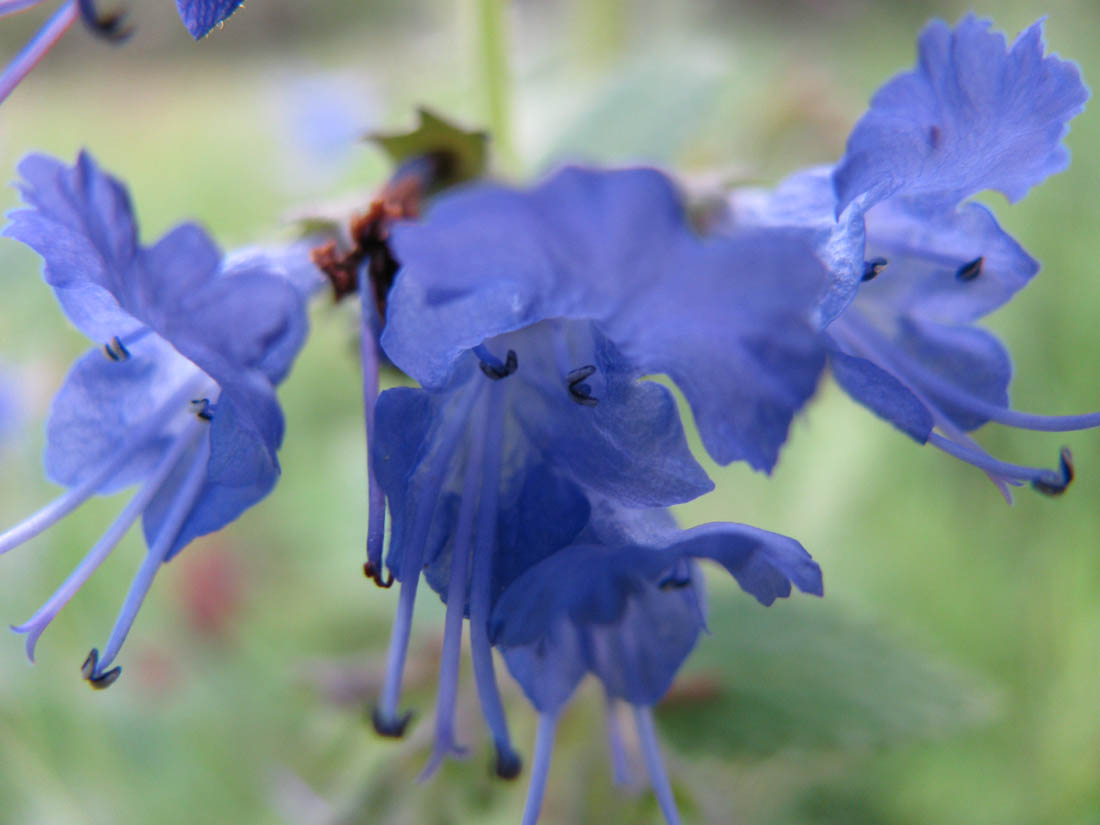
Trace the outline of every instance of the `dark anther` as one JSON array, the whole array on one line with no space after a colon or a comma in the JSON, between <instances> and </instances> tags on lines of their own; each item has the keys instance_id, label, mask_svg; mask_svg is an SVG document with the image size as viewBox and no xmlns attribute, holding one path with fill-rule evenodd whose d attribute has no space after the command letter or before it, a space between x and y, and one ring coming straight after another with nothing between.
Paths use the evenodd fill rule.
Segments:
<instances>
[{"instance_id":1,"label":"dark anther","mask_svg":"<svg viewBox=\"0 0 1100 825\"><path fill-rule=\"evenodd\" d=\"M888 260L882 257L877 257L870 260L865 261L861 280L865 282L873 279L879 275L882 270L888 265Z\"/></svg>"},{"instance_id":2,"label":"dark anther","mask_svg":"<svg viewBox=\"0 0 1100 825\"><path fill-rule=\"evenodd\" d=\"M690 576L680 575L673 573L661 580L658 584L659 589L664 590L673 590L682 589L688 587L692 584L692 580Z\"/></svg>"},{"instance_id":3,"label":"dark anther","mask_svg":"<svg viewBox=\"0 0 1100 825\"><path fill-rule=\"evenodd\" d=\"M198 418L207 421L211 421L213 417L215 409L214 405L206 398L191 400L191 408Z\"/></svg>"},{"instance_id":4,"label":"dark anther","mask_svg":"<svg viewBox=\"0 0 1100 825\"><path fill-rule=\"evenodd\" d=\"M972 281L980 275L982 271L984 260L984 256L981 256L960 266L956 272L956 278L961 281L966 282Z\"/></svg>"},{"instance_id":5,"label":"dark anther","mask_svg":"<svg viewBox=\"0 0 1100 825\"><path fill-rule=\"evenodd\" d=\"M570 371L566 377L570 396L576 403L586 406L594 406L598 405L598 399L591 396L591 386L583 382L597 371L594 365L587 365Z\"/></svg>"},{"instance_id":6,"label":"dark anther","mask_svg":"<svg viewBox=\"0 0 1100 825\"><path fill-rule=\"evenodd\" d=\"M82 19L88 29L97 36L114 43L120 43L129 38L134 31L133 27L124 25L126 12L122 10L100 14L96 9L94 0L79 0L79 7Z\"/></svg>"},{"instance_id":7,"label":"dark anther","mask_svg":"<svg viewBox=\"0 0 1100 825\"><path fill-rule=\"evenodd\" d=\"M376 567L369 560L363 564L364 575L368 578L373 580L378 587L386 589L390 588L394 582L394 578L391 571L384 580L381 569Z\"/></svg>"},{"instance_id":8,"label":"dark anther","mask_svg":"<svg viewBox=\"0 0 1100 825\"><path fill-rule=\"evenodd\" d=\"M493 380L500 380L514 374L518 368L518 358L514 350L508 350L505 361L502 365L498 360L494 359L495 363L490 362L479 356L479 365L483 373L489 378Z\"/></svg>"},{"instance_id":9,"label":"dark anther","mask_svg":"<svg viewBox=\"0 0 1100 825\"><path fill-rule=\"evenodd\" d=\"M1074 470L1072 454L1068 448L1063 447L1060 453L1060 473L1052 472L1043 477L1032 481L1032 487L1043 495L1056 496L1063 494L1074 479Z\"/></svg>"},{"instance_id":10,"label":"dark anther","mask_svg":"<svg viewBox=\"0 0 1100 825\"><path fill-rule=\"evenodd\" d=\"M114 361L124 361L130 359L130 354L128 350L116 335L103 348L107 357Z\"/></svg>"},{"instance_id":11,"label":"dark anther","mask_svg":"<svg viewBox=\"0 0 1100 825\"><path fill-rule=\"evenodd\" d=\"M505 750L499 747L497 747L494 769L495 775L501 779L510 780L516 779L522 771L523 761L519 754L510 749Z\"/></svg>"},{"instance_id":12,"label":"dark anther","mask_svg":"<svg viewBox=\"0 0 1100 825\"><path fill-rule=\"evenodd\" d=\"M382 737L398 739L403 737L408 724L413 716L412 710L396 718L387 718L382 715L380 709L376 707L372 711L371 718L374 729Z\"/></svg>"},{"instance_id":13,"label":"dark anther","mask_svg":"<svg viewBox=\"0 0 1100 825\"><path fill-rule=\"evenodd\" d=\"M122 671L121 667L117 666L101 674L95 674L98 668L99 658L98 650L93 647L81 667L81 675L94 689L101 690L111 686L119 677Z\"/></svg>"}]
</instances>

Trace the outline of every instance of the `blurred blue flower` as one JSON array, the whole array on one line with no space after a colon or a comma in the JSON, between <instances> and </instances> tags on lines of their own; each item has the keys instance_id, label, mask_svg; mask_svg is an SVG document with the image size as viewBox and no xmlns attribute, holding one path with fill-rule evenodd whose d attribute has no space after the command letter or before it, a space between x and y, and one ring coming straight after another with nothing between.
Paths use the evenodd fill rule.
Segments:
<instances>
[{"instance_id":1,"label":"blurred blue flower","mask_svg":"<svg viewBox=\"0 0 1100 825\"><path fill-rule=\"evenodd\" d=\"M918 69L894 77L873 96L870 109L852 131L845 155L834 169L818 168L796 173L773 192L745 191L732 196L734 226L802 227L831 272L819 312L830 342L830 366L837 381L856 400L921 443L929 443L986 471L1008 497L1008 485L1029 481L1040 492L1061 493L1073 476L1068 451L1058 471L1007 464L991 457L967 434L990 420L1022 428L1067 431L1100 425L1100 414L1061 417L1028 415L1008 409L1009 356L997 339L971 323L1006 303L1040 267L998 224L986 206L962 200L986 189L997 189L1015 202L1037 183L1068 165L1068 153L1061 142L1071 118L1081 111L1088 94L1074 65L1043 53L1041 21L1023 32L1009 49L1003 36L989 31L990 23L967 15L953 30L940 21L929 24L920 37Z\"/></svg>"},{"instance_id":2,"label":"blurred blue flower","mask_svg":"<svg viewBox=\"0 0 1100 825\"><path fill-rule=\"evenodd\" d=\"M680 821L653 730L651 708L663 697L705 626L702 578L694 561L704 558L718 563L764 605L790 595L792 582L804 593L823 594L820 569L796 540L744 525L716 522L680 532L667 511L625 510L606 502L593 505L591 521L565 546L527 568L505 587L494 606L489 633L511 672L541 714L524 825L533 825L539 815L558 715L585 674L590 672L602 682L611 715L619 701L631 704L649 776L667 821L672 825ZM522 542L501 548L506 554L526 555L527 547ZM617 729L612 726L612 754L622 754Z\"/></svg>"},{"instance_id":3,"label":"blurred blue flower","mask_svg":"<svg viewBox=\"0 0 1100 825\"><path fill-rule=\"evenodd\" d=\"M528 193L482 184L440 199L422 223L397 223L389 245L400 267L388 298L381 344L391 360L424 387L383 392L374 411L373 466L393 518L387 568L402 585L386 680L374 724L386 735L401 735L408 717L399 715L400 685L420 571L448 603L441 682L441 707L453 704L462 617L468 612L474 668L483 709L498 749L498 770L505 776L518 770L493 677L488 625L500 569L525 570L540 554L568 544L587 522L590 496L633 508L660 507L693 499L713 486L688 449L674 398L668 389L643 377L665 372L678 384L692 407L705 447L720 463L741 459L770 471L795 413L813 392L825 355L810 316L824 274L808 248L781 231L703 241L692 232L671 182L654 170L597 171L573 168L559 172ZM525 554L501 550L503 525L528 537ZM437 736L437 754L452 748L448 721Z\"/></svg>"},{"instance_id":4,"label":"blurred blue flower","mask_svg":"<svg viewBox=\"0 0 1100 825\"><path fill-rule=\"evenodd\" d=\"M0 75L0 101L1 103L78 19L82 20L90 31L107 40L118 43L128 38L133 30L124 25L124 12L101 13L97 9L95 0L68 0L52 16ZM243 4L243 0L176 0L177 12L195 40L200 39L219 26ZM0 0L0 18L43 4L44 0Z\"/></svg>"},{"instance_id":5,"label":"blurred blue flower","mask_svg":"<svg viewBox=\"0 0 1100 825\"><path fill-rule=\"evenodd\" d=\"M36 642L52 619L100 565L138 517L142 517L148 551L101 657L94 649L83 673L95 686L107 686L121 670L110 668L159 567L193 539L227 524L273 489L279 470L276 454L285 427L273 387L285 377L307 333L303 298L276 261L253 255L225 267L219 250L199 226L181 223L150 247L141 246L126 187L101 171L85 152L72 168L42 155L29 156L20 163L20 190L29 208L14 212L4 234L30 246L44 258L44 276L70 320L91 339L107 343L88 352L75 364L53 402L47 427L46 474L69 491L0 537L2 553L44 531L90 497L140 483L139 491L64 584L18 632L27 633L27 654L33 660Z\"/></svg>"}]
</instances>

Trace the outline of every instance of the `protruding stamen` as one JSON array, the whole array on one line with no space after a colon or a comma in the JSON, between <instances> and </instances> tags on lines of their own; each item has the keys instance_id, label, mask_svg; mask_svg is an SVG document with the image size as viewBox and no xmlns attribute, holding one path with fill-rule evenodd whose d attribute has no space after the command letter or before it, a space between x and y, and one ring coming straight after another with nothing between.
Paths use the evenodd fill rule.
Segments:
<instances>
[{"instance_id":1,"label":"protruding stamen","mask_svg":"<svg viewBox=\"0 0 1100 825\"><path fill-rule=\"evenodd\" d=\"M613 781L617 786L624 787L629 785L631 780L627 756L620 723L617 702L613 697L605 693L605 712L607 724L607 733L612 769Z\"/></svg>"},{"instance_id":2,"label":"protruding stamen","mask_svg":"<svg viewBox=\"0 0 1100 825\"><path fill-rule=\"evenodd\" d=\"M556 713L540 713L536 737L535 750L531 774L531 780L526 801L521 825L535 825L541 810L551 760L557 721Z\"/></svg>"},{"instance_id":3,"label":"protruding stamen","mask_svg":"<svg viewBox=\"0 0 1100 825\"><path fill-rule=\"evenodd\" d=\"M401 739L404 735L407 727L414 714L411 710L398 716L388 716L379 707L375 707L372 711L371 717L374 730L381 736L388 738Z\"/></svg>"},{"instance_id":4,"label":"protruding stamen","mask_svg":"<svg viewBox=\"0 0 1100 825\"><path fill-rule=\"evenodd\" d=\"M470 551L473 538L472 533L479 497L478 486L482 476L486 434L485 417L474 414L461 493L460 507L453 535L453 543L446 600L446 609L437 703L434 748L428 763L420 775L421 781L430 776L450 753L464 753L465 749L455 743L454 725L457 696L463 619L466 614Z\"/></svg>"},{"instance_id":5,"label":"protruding stamen","mask_svg":"<svg viewBox=\"0 0 1100 825\"><path fill-rule=\"evenodd\" d=\"M78 18L79 12L75 0L68 0L47 22L0 75L0 102L6 99L14 89L39 61L60 39Z\"/></svg>"},{"instance_id":6,"label":"protruding stamen","mask_svg":"<svg viewBox=\"0 0 1100 825\"><path fill-rule=\"evenodd\" d=\"M1074 479L1074 466L1071 452L1067 447L1063 447L1060 452L1060 476L1053 473L1047 476L1033 480L1032 487L1039 492L1049 496L1058 496L1065 492L1069 485Z\"/></svg>"},{"instance_id":7,"label":"protruding stamen","mask_svg":"<svg viewBox=\"0 0 1100 825\"><path fill-rule=\"evenodd\" d=\"M167 418L178 413L188 397L197 387L196 381L191 381L178 391L149 417L124 445L102 464L98 471L23 521L0 535L0 554L14 548L36 536L69 514L95 493L137 450L144 446L153 435L163 429ZM200 380L206 382L204 375Z\"/></svg>"},{"instance_id":8,"label":"protruding stamen","mask_svg":"<svg viewBox=\"0 0 1100 825\"><path fill-rule=\"evenodd\" d=\"M657 799L668 825L681 825L671 786L665 770L653 724L651 708L643 706L635 706L634 711L635 721L648 773Z\"/></svg>"},{"instance_id":9,"label":"protruding stamen","mask_svg":"<svg viewBox=\"0 0 1100 825\"><path fill-rule=\"evenodd\" d=\"M494 774L499 778L511 781L516 779L522 771L523 761L521 756L515 751L509 748L503 748L497 743L494 764Z\"/></svg>"},{"instance_id":10,"label":"protruding stamen","mask_svg":"<svg viewBox=\"0 0 1100 825\"><path fill-rule=\"evenodd\" d=\"M484 719L491 732L497 751L497 761L510 765L515 752L512 746L506 717L495 678L492 649L488 634L491 600L491 584L497 527L502 439L494 437L486 443L471 579L469 619L469 633L475 681ZM485 417L487 433L499 432L503 418L506 387L498 385L489 387L489 402Z\"/></svg>"},{"instance_id":11,"label":"protruding stamen","mask_svg":"<svg viewBox=\"0 0 1100 825\"><path fill-rule=\"evenodd\" d=\"M130 353L118 336L114 336L103 348L107 357L116 362L125 361L131 357Z\"/></svg>"},{"instance_id":12,"label":"protruding stamen","mask_svg":"<svg viewBox=\"0 0 1100 825\"><path fill-rule=\"evenodd\" d=\"M0 0L0 17L2 17L32 8L46 1L44 0Z\"/></svg>"},{"instance_id":13,"label":"protruding stamen","mask_svg":"<svg viewBox=\"0 0 1100 825\"><path fill-rule=\"evenodd\" d=\"M884 268L888 265L887 259L883 257L875 257L875 258L865 261L861 280L865 282L872 280L879 275Z\"/></svg>"},{"instance_id":14,"label":"protruding stamen","mask_svg":"<svg viewBox=\"0 0 1100 825\"><path fill-rule=\"evenodd\" d=\"M101 658L97 664L92 679L107 676L101 671L112 664L120 651L127 636L161 566L171 551L186 520L190 515L206 481L210 447L207 437L191 461L191 466L171 503L158 532L148 550L145 558L133 580L125 601L115 622Z\"/></svg>"},{"instance_id":15,"label":"protruding stamen","mask_svg":"<svg viewBox=\"0 0 1100 825\"><path fill-rule=\"evenodd\" d=\"M101 673L96 673L99 669L99 657L98 650L93 648L81 666L81 674L91 687L97 690L106 689L116 682L122 672L122 668L117 666Z\"/></svg>"},{"instance_id":16,"label":"protruding stamen","mask_svg":"<svg viewBox=\"0 0 1100 825\"><path fill-rule=\"evenodd\" d=\"M132 26L124 26L126 14L125 10L103 13L99 13L96 9L94 0L78 0L81 16L88 29L97 36L116 44L123 42L131 36L134 30Z\"/></svg>"},{"instance_id":17,"label":"protruding stamen","mask_svg":"<svg viewBox=\"0 0 1100 825\"><path fill-rule=\"evenodd\" d=\"M584 381L596 372L596 367L592 365L586 365L568 372L566 379L570 396L576 403L586 406L594 406L598 405L598 399L591 396L592 387Z\"/></svg>"},{"instance_id":18,"label":"protruding stamen","mask_svg":"<svg viewBox=\"0 0 1100 825\"><path fill-rule=\"evenodd\" d=\"M207 398L191 399L191 409L198 418L205 421L211 422L217 407Z\"/></svg>"},{"instance_id":19,"label":"protruding stamen","mask_svg":"<svg viewBox=\"0 0 1100 825\"><path fill-rule=\"evenodd\" d=\"M506 359L503 363L483 345L479 345L472 350L479 359L479 365L483 373L492 380L499 380L514 374L518 368L518 357L514 350L508 350Z\"/></svg>"},{"instance_id":20,"label":"protruding stamen","mask_svg":"<svg viewBox=\"0 0 1100 825\"><path fill-rule=\"evenodd\" d=\"M198 422L190 422L116 519L56 592L50 598L26 623L12 628L15 632L27 634L26 647L28 657L33 663L35 647L39 638L51 621L99 567L152 500L185 452L191 448L200 430Z\"/></svg>"},{"instance_id":21,"label":"protruding stamen","mask_svg":"<svg viewBox=\"0 0 1100 825\"><path fill-rule=\"evenodd\" d=\"M394 577L391 571L383 578L382 566L377 567L369 560L363 564L363 570L364 574L367 578L372 579L377 586L384 589L389 589L394 584Z\"/></svg>"},{"instance_id":22,"label":"protruding stamen","mask_svg":"<svg viewBox=\"0 0 1100 825\"><path fill-rule=\"evenodd\" d=\"M393 583L393 574L383 579L383 556L386 509L385 496L375 474L372 453L376 402L379 394L379 356L374 332L369 319L376 310L370 299L371 290L367 288L368 271L366 267L361 267L359 284L361 317L360 336L360 346L362 377L362 393L366 442L366 458L368 519L366 545L367 560L364 566L364 573L380 587L389 588Z\"/></svg>"},{"instance_id":23,"label":"protruding stamen","mask_svg":"<svg viewBox=\"0 0 1100 825\"><path fill-rule=\"evenodd\" d=\"M974 280L981 274L984 262L984 256L980 256L972 260L961 265L956 272L956 277L959 281L966 282Z\"/></svg>"}]
</instances>

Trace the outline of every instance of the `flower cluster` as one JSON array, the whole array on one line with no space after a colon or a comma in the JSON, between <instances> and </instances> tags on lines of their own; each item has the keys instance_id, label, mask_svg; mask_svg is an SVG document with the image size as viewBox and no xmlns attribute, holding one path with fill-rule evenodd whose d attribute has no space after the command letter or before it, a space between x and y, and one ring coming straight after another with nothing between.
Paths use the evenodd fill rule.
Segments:
<instances>
[{"instance_id":1,"label":"flower cluster","mask_svg":"<svg viewBox=\"0 0 1100 825\"><path fill-rule=\"evenodd\" d=\"M446 605L433 750L424 774L459 752L456 711L464 622L483 716L496 748L496 774L511 779L523 770L498 687L494 648L540 716L524 825L539 817L558 717L587 673L598 679L611 706L630 704L653 788L669 824L679 820L650 715L707 625L700 561L716 564L764 606L798 591L822 596L822 571L795 539L734 522L679 529L667 510L714 487L689 448L671 384L683 395L709 457L772 472L794 419L810 400L826 367L851 398L911 436L980 468L1004 491L1023 482L1048 495L1064 492L1074 472L1067 449L1057 470L1012 465L989 456L968 434L990 420L1030 429L1071 430L1100 426L1100 414L1058 417L1025 414L1008 409L1009 357L997 339L971 324L1013 297L1039 266L971 195L992 188L1015 200L1069 161L1061 138L1088 96L1074 65L1044 54L1039 23L1010 46L985 23L969 16L954 28L932 22L920 37L918 69L895 77L877 92L837 165L798 172L773 191L734 190L722 219L702 232L671 177L656 169L563 168L529 189L475 179L447 150L419 138L368 214L312 254L339 296L359 292L368 450L367 574L383 587L400 586L385 679L372 719L378 734L399 738L412 717L401 705L403 673L421 577ZM42 255L45 277L72 323L98 344L72 370L54 402L48 426L47 475L70 491L0 537L0 553L32 538L92 496L139 483L138 493L57 593L23 626L30 657L41 633L140 515L149 549L102 655L93 649L82 672L95 687L107 686L120 675L114 661L158 569L193 539L224 526L268 493L276 481L283 422L274 392L305 338L304 306L315 276L298 250L224 258L201 229L186 223L144 248L124 188L82 154L74 167L34 155L20 165L26 210L15 212L6 233ZM240 3L181 3L179 12L198 37ZM381 363L390 363L419 385L378 391ZM95 17L90 3L69 4L70 13Z\"/></svg>"}]
</instances>

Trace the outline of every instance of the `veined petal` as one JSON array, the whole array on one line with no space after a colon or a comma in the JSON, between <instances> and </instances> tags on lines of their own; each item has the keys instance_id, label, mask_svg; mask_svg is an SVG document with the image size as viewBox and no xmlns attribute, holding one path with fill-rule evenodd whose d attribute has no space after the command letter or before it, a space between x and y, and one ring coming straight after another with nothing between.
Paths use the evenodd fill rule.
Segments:
<instances>
[{"instance_id":1,"label":"veined petal","mask_svg":"<svg viewBox=\"0 0 1100 825\"><path fill-rule=\"evenodd\" d=\"M894 376L867 360L834 349L829 351L829 364L834 378L847 394L881 418L889 422L921 444L926 443L934 425L933 416L921 401Z\"/></svg>"},{"instance_id":2,"label":"veined petal","mask_svg":"<svg viewBox=\"0 0 1100 825\"><path fill-rule=\"evenodd\" d=\"M845 155L835 173L839 213L858 198L863 210L894 194L947 208L983 189L998 189L1013 202L1023 197L1029 188L1068 165L1069 153L1061 143L1071 118L1080 112L1088 95L1075 65L1051 55L1043 57L1042 20L1021 33L1009 50L1003 35L989 31L991 23L968 15L952 30L942 21L931 22L920 35L917 69L896 76L872 96L871 107L851 133Z\"/></svg>"},{"instance_id":3,"label":"veined petal","mask_svg":"<svg viewBox=\"0 0 1100 825\"><path fill-rule=\"evenodd\" d=\"M177 10L182 20L195 40L199 40L232 15L237 9L243 5L243 0L176 0Z\"/></svg>"},{"instance_id":4,"label":"veined petal","mask_svg":"<svg viewBox=\"0 0 1100 825\"><path fill-rule=\"evenodd\" d=\"M148 335L129 347L130 358L115 362L99 348L91 350L76 362L53 401L47 426L47 441L44 459L47 477L58 484L73 487L98 471L103 463L122 450L135 436L144 423L174 394L199 373L197 368L156 335ZM148 474L188 420L187 414L167 419L157 435L149 439L97 492L109 493L137 482Z\"/></svg>"}]
</instances>

